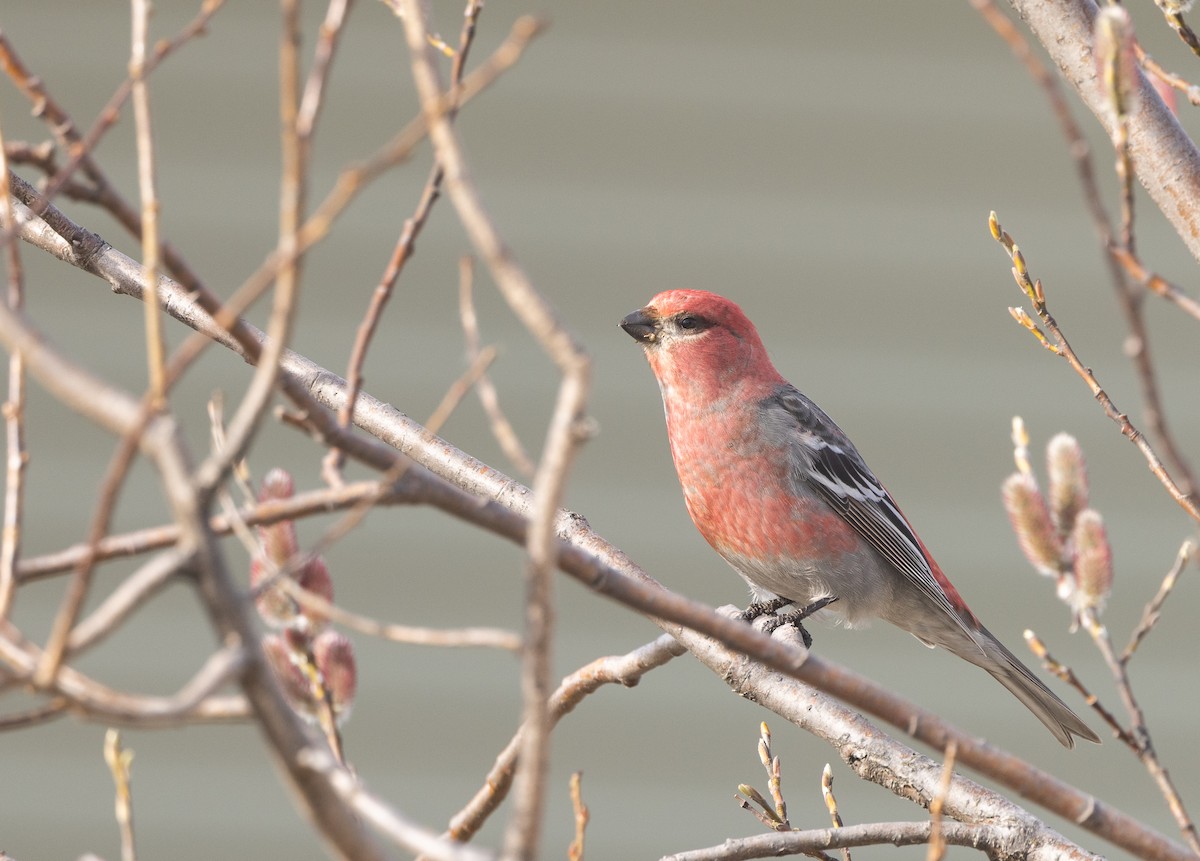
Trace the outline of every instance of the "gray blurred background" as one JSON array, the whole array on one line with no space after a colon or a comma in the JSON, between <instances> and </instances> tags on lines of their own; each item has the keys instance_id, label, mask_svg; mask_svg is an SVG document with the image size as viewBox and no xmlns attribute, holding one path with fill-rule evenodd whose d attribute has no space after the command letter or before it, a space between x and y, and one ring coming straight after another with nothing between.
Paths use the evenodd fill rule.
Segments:
<instances>
[{"instance_id":1,"label":"gray blurred background","mask_svg":"<svg viewBox=\"0 0 1200 861\"><path fill-rule=\"evenodd\" d=\"M999 484L1011 470L1010 418L1025 417L1039 469L1045 442L1060 429L1078 435L1090 460L1093 501L1107 519L1117 564L1117 587L1106 618L1121 645L1192 527L1071 372L1011 321L1005 308L1022 300L985 222L992 208L1021 244L1065 331L1121 409L1140 417L1139 391L1121 347L1125 335L1069 158L1043 97L999 40L965 3L871 4L660 2L493 3L483 12L476 61L499 42L518 13L544 12L554 24L498 86L463 111L459 123L484 200L528 272L596 360L591 408L601 434L586 447L569 486L568 505L669 587L714 604L745 602L744 587L691 528L669 459L658 391L637 348L615 323L661 289L687 286L727 293L757 322L780 370L835 417L886 482L958 588L995 633L1022 655L1021 630L1031 626L1117 710L1118 701L1089 640L1067 634L1068 614L1020 556L999 500ZM638 688L600 690L557 729L543 858L563 857L572 831L566 778L583 770L590 858L649 858L761 830L731 799L738 782L766 785L755 751L759 720L772 724L794 825L826 826L819 776L832 751L736 696L686 656L648 676ZM275 10L271 4L234 4L152 77L163 230L213 288L227 296L274 245L278 172ZM398 647L355 635L361 686L345 747L368 786L436 829L472 795L518 721L517 662L507 654ZM292 807L253 728L227 727L132 733L136 827L143 858L322 858L322 850ZM520 626L521 552L427 510L380 510L327 555L342 605L392 622ZM1175 836L1170 816L1142 767L1115 741L1068 752L987 675L881 624L863 632L816 626L817 649ZM0 738L0 847L20 860L120 854L100 727L70 719ZM366 368L368 390L422 420L465 366L457 313L457 262L468 242L442 200L398 289ZM342 374L359 318L429 169L427 151L371 188L306 263L297 350ZM401 26L381 4L359 3L346 30L316 146L312 201L319 202L341 166L370 152L415 112ZM5 35L81 126L87 126L126 72L130 23L124 4L16 0L0 13ZM45 552L81 540L112 443L31 387L26 554ZM144 385L141 306L27 248L29 313L60 348L133 390ZM1131 667L1157 746L1193 810L1200 806L1195 747L1197 586L1190 570ZM181 685L214 644L191 592L177 586L79 666L110 685L167 694ZM501 350L492 374L527 446L540 447L557 377L482 274L477 287L484 339ZM657 628L561 578L556 673L652 640ZM1146 307L1170 418L1185 451L1198 452L1195 325L1152 298ZM246 366L214 349L173 399L198 452L208 448L204 401L219 388L232 403L245 391ZM317 487L320 452L294 432L271 424L249 460L256 476L285 465L303 487ZM1196 269L1162 219L1139 195L1138 246L1150 266L1190 287ZM926 816L834 764L835 788L847 823ZM143 464L121 498L117 529L162 523L164 504ZM452 443L510 472L472 399L443 430ZM1195 61L1149 8L1137 8L1139 31L1157 60L1195 79ZM138 198L129 115L99 147L99 159L131 200ZM16 621L42 640L64 584L55 580L19 592ZM46 136L8 81L0 82L0 121L8 140ZM70 203L68 213L135 257L138 245L97 210ZM1110 206L1116 205L1108 145L1082 109ZM157 38L175 34L195 4L161 3L153 22ZM434 12L447 39L457 36L462 4L437 0ZM107 564L97 578L97 596L114 586L134 564ZM924 849L874 848L855 857L924 857ZM1112 858L1122 854L1062 822L1055 826ZM310 4L306 49L324 10ZM302 537L313 541L329 521L302 524ZM495 845L507 807L481 837ZM245 551L229 543L234 568L245 568Z\"/></svg>"}]
</instances>

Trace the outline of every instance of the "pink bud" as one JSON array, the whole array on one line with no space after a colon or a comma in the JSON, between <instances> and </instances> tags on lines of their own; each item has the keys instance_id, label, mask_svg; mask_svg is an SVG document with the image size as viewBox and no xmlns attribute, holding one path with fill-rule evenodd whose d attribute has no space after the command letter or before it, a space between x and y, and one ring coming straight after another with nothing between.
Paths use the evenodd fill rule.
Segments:
<instances>
[{"instance_id":1,"label":"pink bud","mask_svg":"<svg viewBox=\"0 0 1200 861\"><path fill-rule=\"evenodd\" d=\"M285 566L291 557L297 553L299 546L295 528L293 521L282 521L270 525L258 527L258 532L265 556L279 567ZM294 494L294 483L289 473L284 470L276 468L271 470L263 480L259 493L259 502L267 502L288 499Z\"/></svg>"},{"instance_id":2,"label":"pink bud","mask_svg":"<svg viewBox=\"0 0 1200 861\"><path fill-rule=\"evenodd\" d=\"M1029 561L1043 575L1057 577L1062 567L1062 545L1043 498L1032 475L1014 472L1002 485L1003 501L1021 548Z\"/></svg>"},{"instance_id":3,"label":"pink bud","mask_svg":"<svg viewBox=\"0 0 1200 861\"><path fill-rule=\"evenodd\" d=\"M281 468L274 468L267 473L262 482L258 496L259 501L279 500L291 498L294 494L294 481L290 473Z\"/></svg>"},{"instance_id":4,"label":"pink bud","mask_svg":"<svg viewBox=\"0 0 1200 861\"><path fill-rule=\"evenodd\" d=\"M1049 504L1054 523L1060 535L1065 537L1071 532L1077 515L1088 505L1088 482L1085 457L1077 440L1069 434L1061 433L1051 439L1047 447L1047 464L1049 480Z\"/></svg>"},{"instance_id":5,"label":"pink bud","mask_svg":"<svg viewBox=\"0 0 1200 861\"><path fill-rule=\"evenodd\" d=\"M302 568L297 578L297 582L302 588L332 604L334 595L332 580L327 566L322 557L315 557ZM324 626L328 622L325 614L312 607L301 605L301 612L306 617L314 630Z\"/></svg>"},{"instance_id":6,"label":"pink bud","mask_svg":"<svg viewBox=\"0 0 1200 861\"><path fill-rule=\"evenodd\" d=\"M313 645L313 655L330 697L334 712L340 722L348 718L356 692L357 679L355 653L352 644L344 635L331 629L327 629L317 636Z\"/></svg>"},{"instance_id":7,"label":"pink bud","mask_svg":"<svg viewBox=\"0 0 1200 861\"><path fill-rule=\"evenodd\" d=\"M1091 509L1084 509L1077 518L1072 536L1074 551L1074 568L1076 587L1072 602L1078 610L1089 608L1102 609L1111 590L1113 582L1112 553L1105 528L1100 514Z\"/></svg>"},{"instance_id":8,"label":"pink bud","mask_svg":"<svg viewBox=\"0 0 1200 861\"><path fill-rule=\"evenodd\" d=\"M264 589L264 585L276 571L284 571L299 561L299 543L294 523L290 519L258 528L262 557L251 561L251 585L256 589L256 606L264 620L275 626L306 624L314 630L327 623L325 615L319 611L307 609L292 597L285 587L275 582ZM333 586L329 571L323 560L318 557L310 560L290 575L301 587L328 601L333 601ZM291 498L294 493L294 481L287 471L277 468L272 470L264 477L259 493L259 501L265 503Z\"/></svg>"},{"instance_id":9,"label":"pink bud","mask_svg":"<svg viewBox=\"0 0 1200 861\"><path fill-rule=\"evenodd\" d=\"M283 568L299 550L299 544L294 524L291 520L274 523L268 526L259 526L258 532L264 555L278 567Z\"/></svg>"}]
</instances>

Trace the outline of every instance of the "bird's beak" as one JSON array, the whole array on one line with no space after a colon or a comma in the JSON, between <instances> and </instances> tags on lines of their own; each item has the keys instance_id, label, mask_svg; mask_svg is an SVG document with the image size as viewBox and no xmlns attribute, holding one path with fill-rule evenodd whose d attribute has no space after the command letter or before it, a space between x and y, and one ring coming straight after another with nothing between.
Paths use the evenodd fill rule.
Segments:
<instances>
[{"instance_id":1,"label":"bird's beak","mask_svg":"<svg viewBox=\"0 0 1200 861\"><path fill-rule=\"evenodd\" d=\"M643 308L633 312L622 319L619 325L633 338L644 345L652 343L656 340L658 328L657 320L647 313L647 309Z\"/></svg>"}]
</instances>

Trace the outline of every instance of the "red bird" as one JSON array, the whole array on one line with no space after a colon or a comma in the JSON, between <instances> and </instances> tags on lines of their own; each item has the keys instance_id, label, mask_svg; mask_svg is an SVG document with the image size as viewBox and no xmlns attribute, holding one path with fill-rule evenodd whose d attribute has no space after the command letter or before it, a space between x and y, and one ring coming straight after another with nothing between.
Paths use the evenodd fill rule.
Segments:
<instances>
[{"instance_id":1,"label":"red bird","mask_svg":"<svg viewBox=\"0 0 1200 861\"><path fill-rule=\"evenodd\" d=\"M909 632L930 648L939 646L989 672L1041 720L1064 746L1074 747L1073 735L1098 743L1100 738L982 625L940 569L903 514L842 430L816 405L781 376L771 362L756 329L736 304L718 295L698 290L671 290L655 296L647 306L626 316L619 325L642 345L662 392L671 449L688 510L699 532L749 584L756 599L772 611L788 603L800 608L785 619L796 622L829 604L850 626L879 617Z\"/></svg>"}]
</instances>

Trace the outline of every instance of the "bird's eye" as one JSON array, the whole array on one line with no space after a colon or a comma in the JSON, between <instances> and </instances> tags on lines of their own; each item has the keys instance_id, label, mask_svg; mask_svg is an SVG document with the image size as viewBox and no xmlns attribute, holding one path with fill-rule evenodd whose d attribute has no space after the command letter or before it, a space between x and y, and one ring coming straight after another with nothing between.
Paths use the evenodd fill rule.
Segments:
<instances>
[{"instance_id":1,"label":"bird's eye","mask_svg":"<svg viewBox=\"0 0 1200 861\"><path fill-rule=\"evenodd\" d=\"M702 323L699 318L691 315L686 315L678 319L678 326L685 330L693 330L701 328Z\"/></svg>"}]
</instances>

